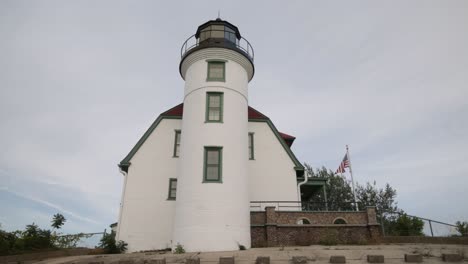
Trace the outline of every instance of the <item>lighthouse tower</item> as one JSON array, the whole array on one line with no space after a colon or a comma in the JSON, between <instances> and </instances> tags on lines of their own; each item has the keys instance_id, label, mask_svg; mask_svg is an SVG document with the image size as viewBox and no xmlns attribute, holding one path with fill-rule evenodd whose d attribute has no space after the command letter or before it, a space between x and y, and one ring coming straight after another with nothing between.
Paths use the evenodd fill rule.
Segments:
<instances>
[{"instance_id":1,"label":"lighthouse tower","mask_svg":"<svg viewBox=\"0 0 468 264\"><path fill-rule=\"evenodd\" d=\"M237 250L240 244L250 248L250 223L248 177L248 83L254 76L253 50L248 42L241 35L237 27L218 18L207 22L198 27L197 32L184 43L181 52L180 73L185 82L183 116L181 132L180 157L177 181L177 198L175 206L175 218L173 230L173 245L181 244L187 251L210 251Z\"/></svg>"}]
</instances>

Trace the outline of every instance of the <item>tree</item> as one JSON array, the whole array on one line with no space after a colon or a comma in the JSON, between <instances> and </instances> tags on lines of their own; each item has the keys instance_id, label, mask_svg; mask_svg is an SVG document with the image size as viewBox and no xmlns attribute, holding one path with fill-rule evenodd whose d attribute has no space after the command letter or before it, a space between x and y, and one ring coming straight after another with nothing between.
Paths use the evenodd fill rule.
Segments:
<instances>
[{"instance_id":1,"label":"tree","mask_svg":"<svg viewBox=\"0 0 468 264\"><path fill-rule=\"evenodd\" d=\"M372 184L368 182L364 185L356 184L356 198L360 209L362 210L367 206L375 206L376 208L378 221L382 223L385 229L386 235L423 235L423 230L424 222L417 218L407 216L402 209L399 209L396 201L397 191L387 183L384 188L378 188L377 184L374 180ZM350 183L344 178L323 167L320 169L313 169L309 164L304 163L306 170L311 177L318 177L328 179L324 187L327 193L328 210L354 210L354 199ZM317 192L310 197L310 202L316 202L325 203L325 198L323 192ZM466 224L468 229L468 221Z\"/></svg>"},{"instance_id":2,"label":"tree","mask_svg":"<svg viewBox=\"0 0 468 264\"><path fill-rule=\"evenodd\" d=\"M66 222L66 218L61 214L58 213L53 216L53 217L51 226L56 229L60 229L64 224Z\"/></svg>"},{"instance_id":3,"label":"tree","mask_svg":"<svg viewBox=\"0 0 468 264\"><path fill-rule=\"evenodd\" d=\"M327 181L324 187L327 195L327 200L325 202L325 197L323 192L319 192L312 194L309 200L314 203L318 203L323 204L327 202L329 210L351 210L354 208L352 204L354 200L351 187L346 180L342 177L335 174L330 170L329 170L324 167L320 169L313 169L309 164L305 163L305 167L310 176L313 177L325 178Z\"/></svg>"},{"instance_id":4,"label":"tree","mask_svg":"<svg viewBox=\"0 0 468 264\"><path fill-rule=\"evenodd\" d=\"M402 212L402 210L398 209L397 204L395 200L397 194L396 190L387 183L385 188L378 188L375 181L374 181L371 185L368 181L365 186L357 184L356 189L356 194L358 202L360 208L363 208L367 206L375 206L378 213L380 214L384 212Z\"/></svg>"}]
</instances>

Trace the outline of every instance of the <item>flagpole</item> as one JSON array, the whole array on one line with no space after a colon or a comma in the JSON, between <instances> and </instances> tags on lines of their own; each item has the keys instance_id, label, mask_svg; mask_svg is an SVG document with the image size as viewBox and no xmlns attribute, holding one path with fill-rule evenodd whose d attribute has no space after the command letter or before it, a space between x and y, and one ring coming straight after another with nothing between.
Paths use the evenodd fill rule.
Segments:
<instances>
[{"instance_id":1,"label":"flagpole","mask_svg":"<svg viewBox=\"0 0 468 264\"><path fill-rule=\"evenodd\" d=\"M356 207L356 211L360 211L359 210L356 197L354 181L353 176L352 169L351 160L349 152L349 148L347 144L346 146L347 158L348 158L349 164L349 171L351 176L352 184L352 189L354 198L354 202Z\"/></svg>"}]
</instances>

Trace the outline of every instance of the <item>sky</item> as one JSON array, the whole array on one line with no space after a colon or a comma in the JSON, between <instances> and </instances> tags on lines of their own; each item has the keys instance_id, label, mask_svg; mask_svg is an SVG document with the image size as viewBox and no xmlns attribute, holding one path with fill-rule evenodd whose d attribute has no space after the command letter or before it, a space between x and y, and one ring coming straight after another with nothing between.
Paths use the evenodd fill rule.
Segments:
<instances>
[{"instance_id":1,"label":"sky","mask_svg":"<svg viewBox=\"0 0 468 264\"><path fill-rule=\"evenodd\" d=\"M184 41L194 33L199 25L218 16L236 25L255 50L255 75L249 86L249 104L271 118L278 130L298 137L292 148L299 160L317 167L337 168L345 153L345 144L349 145L355 181L362 183L375 181L382 188L387 182L398 191L397 205L410 214L451 223L460 220L468 221L468 48L468 1L160 1L16 1L2 0L0 4L0 200L0 221L2 229L15 230L34 222L47 229L53 213L62 213L68 219L62 231L68 233L101 231L117 220L123 180L117 166L160 113L182 102L184 82L179 75L180 49Z\"/></svg>"}]
</instances>

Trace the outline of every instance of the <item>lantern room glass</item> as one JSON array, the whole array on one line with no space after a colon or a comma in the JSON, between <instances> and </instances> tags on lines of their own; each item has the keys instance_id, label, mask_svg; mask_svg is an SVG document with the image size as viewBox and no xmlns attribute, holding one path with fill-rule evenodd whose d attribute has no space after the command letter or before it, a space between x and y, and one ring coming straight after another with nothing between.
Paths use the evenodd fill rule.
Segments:
<instances>
[{"instance_id":1,"label":"lantern room glass","mask_svg":"<svg viewBox=\"0 0 468 264\"><path fill-rule=\"evenodd\" d=\"M230 42L234 44L238 44L239 41L236 35L235 30L227 26L219 25L211 25L204 28L200 31L199 40L198 38L199 43L211 39L223 39Z\"/></svg>"}]
</instances>

